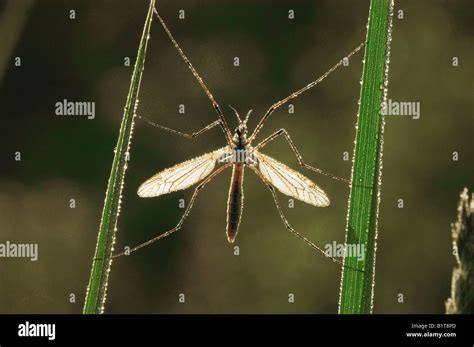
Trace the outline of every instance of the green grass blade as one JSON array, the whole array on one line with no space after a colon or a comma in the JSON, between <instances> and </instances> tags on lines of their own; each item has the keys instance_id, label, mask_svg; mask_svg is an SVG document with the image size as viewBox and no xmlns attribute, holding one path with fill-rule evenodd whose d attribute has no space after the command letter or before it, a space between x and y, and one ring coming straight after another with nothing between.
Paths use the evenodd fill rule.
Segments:
<instances>
[{"instance_id":1,"label":"green grass blade","mask_svg":"<svg viewBox=\"0 0 474 347\"><path fill-rule=\"evenodd\" d=\"M457 207L458 214L456 222L451 224L451 232L453 240L453 254L456 260L456 263L452 273L451 290L451 295L445 303L447 314L474 314L474 285L473 287L474 272L474 192L470 197L467 187L463 191L460 195L460 199Z\"/></svg>"},{"instance_id":2,"label":"green grass blade","mask_svg":"<svg viewBox=\"0 0 474 347\"><path fill-rule=\"evenodd\" d=\"M123 116L107 188L94 258L92 264L92 269L87 290L83 314L92 314L103 313L106 297L108 278L111 269L113 246L115 239L120 208L122 192L127 164L127 158L130 148L131 141L138 94L145 60L145 56L155 1L151 0L139 46Z\"/></svg>"},{"instance_id":3,"label":"green grass blade","mask_svg":"<svg viewBox=\"0 0 474 347\"><path fill-rule=\"evenodd\" d=\"M393 0L371 0L367 30L366 43L359 109L357 123L356 139L353 160L351 187L346 232L346 244L359 244L364 246L365 256L360 262L356 256L348 257L344 259L345 266L342 271L339 305L339 313L344 314L371 313L373 304L378 211L381 183L383 135L384 120L380 113L382 102L386 100L388 80L388 70L391 34L391 24L393 9Z\"/></svg>"}]
</instances>

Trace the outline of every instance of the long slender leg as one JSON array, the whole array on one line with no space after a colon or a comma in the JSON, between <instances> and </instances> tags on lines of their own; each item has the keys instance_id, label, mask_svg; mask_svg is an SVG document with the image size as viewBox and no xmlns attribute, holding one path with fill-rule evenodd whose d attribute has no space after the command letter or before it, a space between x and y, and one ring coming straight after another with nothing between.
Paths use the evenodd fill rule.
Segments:
<instances>
[{"instance_id":1,"label":"long slender leg","mask_svg":"<svg viewBox=\"0 0 474 347\"><path fill-rule=\"evenodd\" d=\"M287 141L298 160L299 164L303 167L315 172L329 177L335 180L344 182L350 185L350 181L319 169L305 163L297 148L291 139L285 128L280 129L263 140L254 147L255 151L263 147L283 134Z\"/></svg>"},{"instance_id":2,"label":"long slender leg","mask_svg":"<svg viewBox=\"0 0 474 347\"><path fill-rule=\"evenodd\" d=\"M232 164L227 164L222 166L215 171L200 183L195 189L192 196L190 201L185 211L177 225L173 228L133 248L128 251L126 251L113 255L112 258L116 258L121 256L128 255L159 240L164 238L181 229L182 225L189 214L193 206L195 200L200 190L216 176Z\"/></svg>"},{"instance_id":3,"label":"long slender leg","mask_svg":"<svg viewBox=\"0 0 474 347\"><path fill-rule=\"evenodd\" d=\"M294 92L285 98L273 104L266 112L257 125L254 131L249 138L249 142L253 141L256 136L263 126L265 122L273 112L275 110L290 100L295 98L304 92L312 88L318 84L339 67L343 64L345 58L349 59L351 56L357 52L364 46L365 42L363 42L350 53L333 66L326 72L321 76L304 87Z\"/></svg>"},{"instance_id":4,"label":"long slender leg","mask_svg":"<svg viewBox=\"0 0 474 347\"><path fill-rule=\"evenodd\" d=\"M144 117L140 116L138 116L139 118L143 120L150 125L173 134L184 137L189 139L193 139L205 132L213 128L218 125L220 125L220 120L217 120L213 122L201 129L195 132L191 133L187 133L172 129L158 124Z\"/></svg>"},{"instance_id":5,"label":"long slender leg","mask_svg":"<svg viewBox=\"0 0 474 347\"><path fill-rule=\"evenodd\" d=\"M171 33L163 20L156 9L154 9L154 12L164 29L170 39L184 61L190 69L194 76L196 78L200 85L207 95L218 115L221 122L220 124L225 134L228 144L231 145L232 143L232 133L220 108L218 104L200 76L191 63L178 44Z\"/></svg>"},{"instance_id":6,"label":"long slender leg","mask_svg":"<svg viewBox=\"0 0 474 347\"><path fill-rule=\"evenodd\" d=\"M315 244L307 238L295 230L289 223L285 216L281 207L274 188L272 184L268 182L268 181L257 169L252 166L249 167L256 173L269 189L272 195L281 219L287 229L296 236L302 240L314 249L321 253L325 256L331 259L335 262L344 265L341 261L336 258L327 256L324 250Z\"/></svg>"}]
</instances>

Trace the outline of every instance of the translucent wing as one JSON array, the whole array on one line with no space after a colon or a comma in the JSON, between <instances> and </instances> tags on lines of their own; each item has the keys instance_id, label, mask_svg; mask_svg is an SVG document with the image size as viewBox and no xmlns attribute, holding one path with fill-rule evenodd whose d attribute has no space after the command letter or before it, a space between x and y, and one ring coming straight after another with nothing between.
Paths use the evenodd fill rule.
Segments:
<instances>
[{"instance_id":1,"label":"translucent wing","mask_svg":"<svg viewBox=\"0 0 474 347\"><path fill-rule=\"evenodd\" d=\"M185 189L202 180L210 174L214 169L218 160L220 160L225 153L229 153L229 149L225 147L187 161L166 169L156 174L143 183L138 190L138 195L141 197L154 197Z\"/></svg>"},{"instance_id":2,"label":"translucent wing","mask_svg":"<svg viewBox=\"0 0 474 347\"><path fill-rule=\"evenodd\" d=\"M319 207L329 206L330 202L325 192L307 177L270 157L256 151L256 156L258 160L258 169L264 177L271 184L282 193L312 205Z\"/></svg>"}]
</instances>

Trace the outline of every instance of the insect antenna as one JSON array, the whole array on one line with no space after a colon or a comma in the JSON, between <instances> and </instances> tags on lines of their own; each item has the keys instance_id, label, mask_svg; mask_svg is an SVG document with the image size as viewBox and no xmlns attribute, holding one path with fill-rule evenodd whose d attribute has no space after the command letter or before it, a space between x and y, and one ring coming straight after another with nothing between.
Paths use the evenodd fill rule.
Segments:
<instances>
[{"instance_id":1,"label":"insect antenna","mask_svg":"<svg viewBox=\"0 0 474 347\"><path fill-rule=\"evenodd\" d=\"M246 124L249 118L251 113L252 113L252 111L254 110L250 109L247 114L245 119L244 120L245 125Z\"/></svg>"},{"instance_id":2,"label":"insect antenna","mask_svg":"<svg viewBox=\"0 0 474 347\"><path fill-rule=\"evenodd\" d=\"M242 121L238 112L232 105L228 105L230 109L231 108L233 110L238 120L239 124L243 122Z\"/></svg>"}]
</instances>

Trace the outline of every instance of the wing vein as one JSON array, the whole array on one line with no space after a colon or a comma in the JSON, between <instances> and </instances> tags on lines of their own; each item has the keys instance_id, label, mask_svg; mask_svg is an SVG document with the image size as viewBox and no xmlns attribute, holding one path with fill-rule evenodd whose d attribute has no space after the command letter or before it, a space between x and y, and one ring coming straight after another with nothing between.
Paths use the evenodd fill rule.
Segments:
<instances>
[{"instance_id":1,"label":"wing vein","mask_svg":"<svg viewBox=\"0 0 474 347\"><path fill-rule=\"evenodd\" d=\"M163 170L159 172L144 182L138 189L138 195L142 197L153 197L158 196L172 192L185 189L201 181L210 174L215 169L218 159L228 150L227 146L214 151L184 162Z\"/></svg>"}]
</instances>

